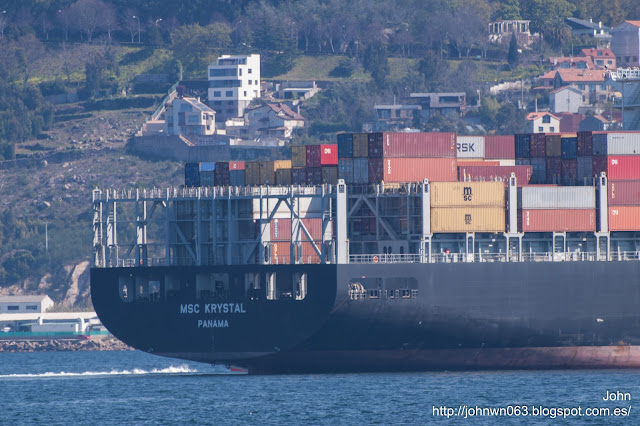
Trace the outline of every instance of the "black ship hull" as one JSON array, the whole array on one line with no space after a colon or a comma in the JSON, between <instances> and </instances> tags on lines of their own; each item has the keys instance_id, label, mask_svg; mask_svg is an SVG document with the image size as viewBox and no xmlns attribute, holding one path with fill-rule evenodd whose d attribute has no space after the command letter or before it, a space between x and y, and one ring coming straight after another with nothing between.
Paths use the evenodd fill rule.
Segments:
<instances>
[{"instance_id":1,"label":"black ship hull","mask_svg":"<svg viewBox=\"0 0 640 426\"><path fill-rule=\"evenodd\" d=\"M430 264L268 265L239 266L95 268L90 272L93 304L104 325L117 337L137 349L165 356L210 363L223 363L244 366L254 373L520 368L589 368L640 367L640 261L616 262L446 263ZM284 286L270 296L268 288L248 288L245 278L247 272L260 274L275 273ZM224 291L204 294L197 292L197 276L228 276ZM287 276L304 274L308 277L303 298ZM150 294L144 283L158 282L158 291ZM136 283L123 298L122 283ZM167 291L170 280L175 290Z\"/></svg>"}]
</instances>

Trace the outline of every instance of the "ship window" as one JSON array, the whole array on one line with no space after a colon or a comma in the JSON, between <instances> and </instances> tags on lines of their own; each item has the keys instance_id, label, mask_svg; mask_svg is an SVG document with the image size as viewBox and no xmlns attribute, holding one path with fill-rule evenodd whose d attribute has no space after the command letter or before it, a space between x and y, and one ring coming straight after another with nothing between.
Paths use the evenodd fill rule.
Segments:
<instances>
[{"instance_id":1,"label":"ship window","mask_svg":"<svg viewBox=\"0 0 640 426\"><path fill-rule=\"evenodd\" d=\"M250 300L258 300L264 296L260 289L260 273L249 272L251 273L245 273L245 287L247 296L246 297Z\"/></svg>"},{"instance_id":2,"label":"ship window","mask_svg":"<svg viewBox=\"0 0 640 426\"><path fill-rule=\"evenodd\" d=\"M379 289L375 289L373 290L369 290L368 293L369 299L379 299L380 297L380 291Z\"/></svg>"},{"instance_id":3,"label":"ship window","mask_svg":"<svg viewBox=\"0 0 640 426\"><path fill-rule=\"evenodd\" d=\"M150 281L149 284L149 300L153 302L156 302L160 300L160 281Z\"/></svg>"},{"instance_id":4,"label":"ship window","mask_svg":"<svg viewBox=\"0 0 640 426\"><path fill-rule=\"evenodd\" d=\"M294 273L294 282L295 300L302 300L306 297L307 291L307 273Z\"/></svg>"},{"instance_id":5,"label":"ship window","mask_svg":"<svg viewBox=\"0 0 640 426\"><path fill-rule=\"evenodd\" d=\"M276 274L275 272L273 273L266 273L265 276L265 280L267 288L267 299L270 300L276 300L277 298L276 285Z\"/></svg>"},{"instance_id":6,"label":"ship window","mask_svg":"<svg viewBox=\"0 0 640 426\"><path fill-rule=\"evenodd\" d=\"M125 276L123 277L119 277L119 294L122 301L127 302L133 302L134 298L133 283L133 276Z\"/></svg>"}]
</instances>

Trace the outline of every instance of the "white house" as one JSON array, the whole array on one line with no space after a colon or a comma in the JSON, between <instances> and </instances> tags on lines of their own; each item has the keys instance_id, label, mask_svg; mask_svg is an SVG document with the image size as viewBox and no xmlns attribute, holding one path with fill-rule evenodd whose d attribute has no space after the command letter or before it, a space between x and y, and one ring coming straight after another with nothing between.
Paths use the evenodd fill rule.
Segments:
<instances>
[{"instance_id":1,"label":"white house","mask_svg":"<svg viewBox=\"0 0 640 426\"><path fill-rule=\"evenodd\" d=\"M36 296L0 296L0 314L8 314L12 313L16 314L25 313L43 313L55 305L54 304L53 300L46 295L38 295Z\"/></svg>"},{"instance_id":2,"label":"white house","mask_svg":"<svg viewBox=\"0 0 640 426\"><path fill-rule=\"evenodd\" d=\"M548 112L532 112L527 115L526 119L530 121L531 125L532 133L555 133L560 131L560 122L559 118L552 114Z\"/></svg>"},{"instance_id":3,"label":"white house","mask_svg":"<svg viewBox=\"0 0 640 426\"><path fill-rule=\"evenodd\" d=\"M184 97L174 99L170 104L166 105L165 117L166 127L166 134L171 135L188 135L205 136L215 134L215 120L216 112L195 98Z\"/></svg>"},{"instance_id":4,"label":"white house","mask_svg":"<svg viewBox=\"0 0 640 426\"><path fill-rule=\"evenodd\" d=\"M618 67L628 67L639 66L640 50L640 21L625 21L611 30L612 38L611 49L615 55Z\"/></svg>"},{"instance_id":5,"label":"white house","mask_svg":"<svg viewBox=\"0 0 640 426\"><path fill-rule=\"evenodd\" d=\"M579 108L585 106L584 97L581 91L571 86L563 86L549 93L549 99L551 108L554 113L570 112L571 113L578 113Z\"/></svg>"},{"instance_id":6,"label":"white house","mask_svg":"<svg viewBox=\"0 0 640 426\"><path fill-rule=\"evenodd\" d=\"M249 105L252 100L260 97L260 54L250 55L223 55L218 58L216 64L209 64L208 71L209 88L208 93L208 103L216 112L217 120L224 121L229 118L244 116L244 109Z\"/></svg>"}]
</instances>

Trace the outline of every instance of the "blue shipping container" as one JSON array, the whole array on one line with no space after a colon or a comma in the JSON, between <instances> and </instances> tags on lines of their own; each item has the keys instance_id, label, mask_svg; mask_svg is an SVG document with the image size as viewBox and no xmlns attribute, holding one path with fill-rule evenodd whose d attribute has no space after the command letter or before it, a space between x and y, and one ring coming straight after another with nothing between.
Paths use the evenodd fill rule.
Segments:
<instances>
[{"instance_id":1,"label":"blue shipping container","mask_svg":"<svg viewBox=\"0 0 640 426\"><path fill-rule=\"evenodd\" d=\"M198 163L185 163L185 186L190 187L200 187L200 178L199 167Z\"/></svg>"},{"instance_id":2,"label":"blue shipping container","mask_svg":"<svg viewBox=\"0 0 640 426\"><path fill-rule=\"evenodd\" d=\"M577 137L568 137L566 138L562 138L561 141L562 152L561 159L577 159Z\"/></svg>"},{"instance_id":3,"label":"blue shipping container","mask_svg":"<svg viewBox=\"0 0 640 426\"><path fill-rule=\"evenodd\" d=\"M338 149L338 158L353 158L353 134L349 133L342 133L337 135Z\"/></svg>"},{"instance_id":4,"label":"blue shipping container","mask_svg":"<svg viewBox=\"0 0 640 426\"><path fill-rule=\"evenodd\" d=\"M592 136L592 147L594 156L604 156L608 155L608 141L606 133L593 133Z\"/></svg>"},{"instance_id":5,"label":"blue shipping container","mask_svg":"<svg viewBox=\"0 0 640 426\"><path fill-rule=\"evenodd\" d=\"M535 157L537 158L531 158L532 174L531 178L530 183L537 184L541 184L546 183L547 176L546 169L546 162L545 158Z\"/></svg>"},{"instance_id":6,"label":"blue shipping container","mask_svg":"<svg viewBox=\"0 0 640 426\"><path fill-rule=\"evenodd\" d=\"M353 165L353 183L358 184L367 184L369 181L369 162L368 158L355 158Z\"/></svg>"},{"instance_id":7,"label":"blue shipping container","mask_svg":"<svg viewBox=\"0 0 640 426\"><path fill-rule=\"evenodd\" d=\"M245 186L245 171L243 170L232 170L229 172L230 180L230 185L233 186Z\"/></svg>"},{"instance_id":8,"label":"blue shipping container","mask_svg":"<svg viewBox=\"0 0 640 426\"><path fill-rule=\"evenodd\" d=\"M338 160L338 179L344 179L346 184L350 184L354 183L353 164L354 159L348 158L342 158Z\"/></svg>"},{"instance_id":9,"label":"blue shipping container","mask_svg":"<svg viewBox=\"0 0 640 426\"><path fill-rule=\"evenodd\" d=\"M531 141L530 134L515 134L515 158L530 158L530 143Z\"/></svg>"},{"instance_id":10,"label":"blue shipping container","mask_svg":"<svg viewBox=\"0 0 640 426\"><path fill-rule=\"evenodd\" d=\"M199 164L199 169L201 172L204 171L215 171L215 164L217 163L211 162L204 162Z\"/></svg>"}]
</instances>

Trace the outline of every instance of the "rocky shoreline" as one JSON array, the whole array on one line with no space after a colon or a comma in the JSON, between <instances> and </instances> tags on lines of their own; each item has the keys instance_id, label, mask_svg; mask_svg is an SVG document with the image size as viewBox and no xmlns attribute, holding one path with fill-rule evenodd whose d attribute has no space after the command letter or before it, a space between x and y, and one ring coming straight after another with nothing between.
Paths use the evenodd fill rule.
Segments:
<instances>
[{"instance_id":1,"label":"rocky shoreline","mask_svg":"<svg viewBox=\"0 0 640 426\"><path fill-rule=\"evenodd\" d=\"M35 352L58 351L116 351L135 350L114 337L106 337L108 338L86 340L74 339L21 340L0 340L0 352Z\"/></svg>"}]
</instances>

